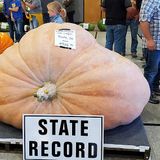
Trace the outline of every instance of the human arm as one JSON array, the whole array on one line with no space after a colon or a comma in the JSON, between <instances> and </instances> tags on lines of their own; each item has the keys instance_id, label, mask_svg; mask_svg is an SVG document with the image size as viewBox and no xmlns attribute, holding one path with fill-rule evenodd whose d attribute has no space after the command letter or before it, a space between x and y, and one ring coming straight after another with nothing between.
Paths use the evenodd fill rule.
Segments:
<instances>
[{"instance_id":1,"label":"human arm","mask_svg":"<svg viewBox=\"0 0 160 160\"><path fill-rule=\"evenodd\" d=\"M12 3L11 6L10 8L9 6L9 11L14 12L18 12L19 8L23 7L22 6L21 1L16 1Z\"/></svg>"},{"instance_id":2,"label":"human arm","mask_svg":"<svg viewBox=\"0 0 160 160\"><path fill-rule=\"evenodd\" d=\"M143 21L140 22L140 27L145 38L147 43L147 48L150 50L155 50L156 49L156 45L153 39L153 37L150 32L150 26L149 22L145 21L141 22Z\"/></svg>"},{"instance_id":3,"label":"human arm","mask_svg":"<svg viewBox=\"0 0 160 160\"><path fill-rule=\"evenodd\" d=\"M150 50L155 50L156 48L156 44L155 44L153 36L151 31L150 24L153 23L152 21L155 13L156 11L157 6L156 3L154 3L149 0L146 0L142 2L142 4L140 12L140 27L142 31L144 37L146 41L147 48Z\"/></svg>"},{"instance_id":4,"label":"human arm","mask_svg":"<svg viewBox=\"0 0 160 160\"><path fill-rule=\"evenodd\" d=\"M25 14L26 15L27 14L26 7L26 6L23 0L21 2L22 8Z\"/></svg>"},{"instance_id":5,"label":"human arm","mask_svg":"<svg viewBox=\"0 0 160 160\"><path fill-rule=\"evenodd\" d=\"M106 7L105 0L103 0L101 4L101 10L104 12L106 12Z\"/></svg>"},{"instance_id":6,"label":"human arm","mask_svg":"<svg viewBox=\"0 0 160 160\"><path fill-rule=\"evenodd\" d=\"M136 5L137 13L139 13L135 16L135 20L139 20L139 14L141 6L142 0L136 0Z\"/></svg>"},{"instance_id":7,"label":"human arm","mask_svg":"<svg viewBox=\"0 0 160 160\"><path fill-rule=\"evenodd\" d=\"M138 11L136 7L134 6L135 4L134 3L132 4L130 0L125 0L125 5L127 13L127 17L125 18L130 19L137 19L138 17ZM136 16L137 16L137 17L136 18Z\"/></svg>"},{"instance_id":8,"label":"human arm","mask_svg":"<svg viewBox=\"0 0 160 160\"><path fill-rule=\"evenodd\" d=\"M19 7L15 7L11 8L10 6L9 10L13 12L17 12L19 9Z\"/></svg>"},{"instance_id":9,"label":"human arm","mask_svg":"<svg viewBox=\"0 0 160 160\"><path fill-rule=\"evenodd\" d=\"M24 4L31 9L34 9L38 7L36 4L27 2L26 0L24 3Z\"/></svg>"},{"instance_id":10,"label":"human arm","mask_svg":"<svg viewBox=\"0 0 160 160\"><path fill-rule=\"evenodd\" d=\"M101 7L101 10L104 12L106 12L106 8Z\"/></svg>"},{"instance_id":11,"label":"human arm","mask_svg":"<svg viewBox=\"0 0 160 160\"><path fill-rule=\"evenodd\" d=\"M125 10L127 10L127 19L138 19L139 15L138 17L138 10L136 8L132 7L129 7Z\"/></svg>"}]
</instances>

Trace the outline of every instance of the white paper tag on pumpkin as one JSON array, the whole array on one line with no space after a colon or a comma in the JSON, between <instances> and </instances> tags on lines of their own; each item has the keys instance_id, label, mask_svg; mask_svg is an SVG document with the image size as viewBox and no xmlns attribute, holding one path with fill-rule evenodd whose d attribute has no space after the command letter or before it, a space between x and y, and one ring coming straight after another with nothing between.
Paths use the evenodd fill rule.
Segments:
<instances>
[{"instance_id":1,"label":"white paper tag on pumpkin","mask_svg":"<svg viewBox=\"0 0 160 160\"><path fill-rule=\"evenodd\" d=\"M85 29L89 29L89 23L83 23L83 28Z\"/></svg>"},{"instance_id":2,"label":"white paper tag on pumpkin","mask_svg":"<svg viewBox=\"0 0 160 160\"><path fill-rule=\"evenodd\" d=\"M1 29L7 29L8 24L3 22L1 24Z\"/></svg>"},{"instance_id":3,"label":"white paper tag on pumpkin","mask_svg":"<svg viewBox=\"0 0 160 160\"><path fill-rule=\"evenodd\" d=\"M75 30L65 29L61 29L59 30L55 30L55 45L63 48L72 49L76 49L76 34Z\"/></svg>"}]
</instances>

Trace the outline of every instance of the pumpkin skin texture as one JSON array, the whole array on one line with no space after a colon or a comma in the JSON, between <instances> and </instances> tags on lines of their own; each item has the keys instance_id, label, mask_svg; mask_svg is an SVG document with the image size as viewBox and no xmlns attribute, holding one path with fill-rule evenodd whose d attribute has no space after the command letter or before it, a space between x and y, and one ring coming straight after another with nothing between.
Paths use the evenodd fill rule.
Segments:
<instances>
[{"instance_id":1,"label":"pumpkin skin texture","mask_svg":"<svg viewBox=\"0 0 160 160\"><path fill-rule=\"evenodd\" d=\"M22 114L73 114L77 115L81 114L88 115L104 115L104 127L108 129L127 124L131 122L140 115L150 96L150 92L148 84L138 67L133 63L116 53L108 50L98 44L91 34L78 25L67 23L60 24L50 23L41 26L36 29L30 31L25 35L23 37L19 43L17 43L5 51L5 54L2 54L0 58L0 86L1 90L0 95L0 120L15 127L20 128L22 127ZM76 31L76 44L77 48L71 50L58 47L54 45L54 30L63 29L64 28L72 29ZM50 82L54 86L52 91L54 95L51 100L38 101L34 94L38 95L37 90L46 84L45 82Z\"/></svg>"},{"instance_id":2,"label":"pumpkin skin texture","mask_svg":"<svg viewBox=\"0 0 160 160\"><path fill-rule=\"evenodd\" d=\"M0 32L0 53L1 55L4 51L6 49L12 45L13 45L13 41L7 33Z\"/></svg>"}]
</instances>

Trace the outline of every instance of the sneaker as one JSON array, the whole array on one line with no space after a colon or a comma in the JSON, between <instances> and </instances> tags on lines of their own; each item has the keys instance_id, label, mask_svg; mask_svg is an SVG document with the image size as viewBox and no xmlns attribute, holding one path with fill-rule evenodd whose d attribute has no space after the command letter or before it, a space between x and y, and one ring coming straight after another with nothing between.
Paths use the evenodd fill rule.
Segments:
<instances>
[{"instance_id":1,"label":"sneaker","mask_svg":"<svg viewBox=\"0 0 160 160\"><path fill-rule=\"evenodd\" d=\"M158 98L157 100L157 97L153 94L151 94L149 101L149 103L155 104L159 104L160 102Z\"/></svg>"},{"instance_id":2,"label":"sneaker","mask_svg":"<svg viewBox=\"0 0 160 160\"><path fill-rule=\"evenodd\" d=\"M140 60L143 61L146 59L143 57L141 57Z\"/></svg>"},{"instance_id":3,"label":"sneaker","mask_svg":"<svg viewBox=\"0 0 160 160\"><path fill-rule=\"evenodd\" d=\"M153 89L153 93L157 96L160 96L160 89L159 88L157 89Z\"/></svg>"},{"instance_id":4,"label":"sneaker","mask_svg":"<svg viewBox=\"0 0 160 160\"><path fill-rule=\"evenodd\" d=\"M132 58L136 58L137 57L136 53L132 53Z\"/></svg>"},{"instance_id":5,"label":"sneaker","mask_svg":"<svg viewBox=\"0 0 160 160\"><path fill-rule=\"evenodd\" d=\"M124 53L120 54L125 57L127 55Z\"/></svg>"},{"instance_id":6,"label":"sneaker","mask_svg":"<svg viewBox=\"0 0 160 160\"><path fill-rule=\"evenodd\" d=\"M145 64L144 65L143 63L142 68L145 68Z\"/></svg>"}]
</instances>

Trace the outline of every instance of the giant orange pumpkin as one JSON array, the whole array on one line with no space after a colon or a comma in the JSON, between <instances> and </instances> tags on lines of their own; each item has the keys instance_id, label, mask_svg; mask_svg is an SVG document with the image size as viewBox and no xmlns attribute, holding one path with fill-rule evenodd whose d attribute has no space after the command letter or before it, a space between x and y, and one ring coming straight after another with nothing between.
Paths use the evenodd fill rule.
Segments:
<instances>
[{"instance_id":1,"label":"giant orange pumpkin","mask_svg":"<svg viewBox=\"0 0 160 160\"><path fill-rule=\"evenodd\" d=\"M13 41L7 33L0 32L0 54L4 52L3 51L12 45L13 45Z\"/></svg>"},{"instance_id":2,"label":"giant orange pumpkin","mask_svg":"<svg viewBox=\"0 0 160 160\"><path fill-rule=\"evenodd\" d=\"M100 115L104 115L105 119L105 128L107 129L116 127L123 124L127 124L131 122L140 115L149 98L150 93L148 84L140 70L136 65L125 58L114 52L110 51L99 45L90 33L86 31L78 25L66 23L60 24L48 23L50 24L45 24L36 29L30 31L22 38L20 42L7 49L0 57L0 121L10 124L20 129L22 125L22 114L26 113L29 114L69 114ZM58 47L54 45L55 39L55 30L66 29L74 29L76 32L76 49L67 49Z\"/></svg>"}]
</instances>

